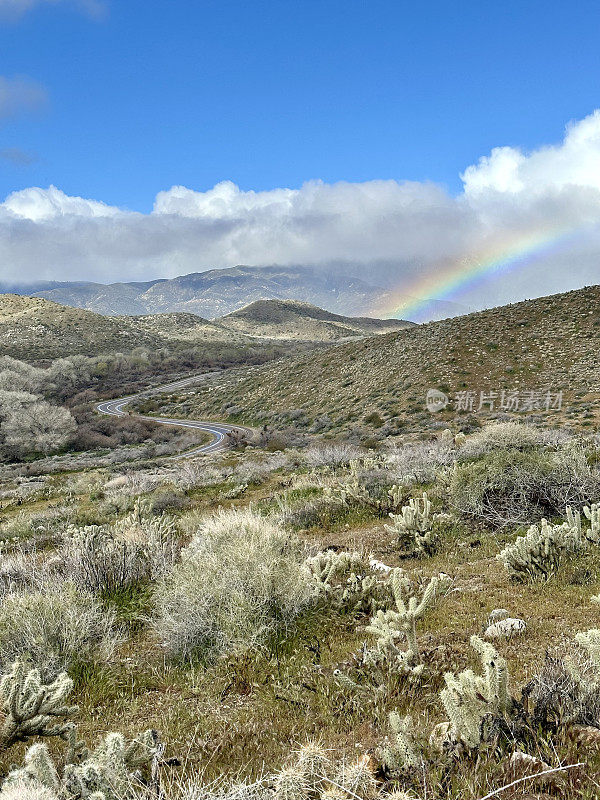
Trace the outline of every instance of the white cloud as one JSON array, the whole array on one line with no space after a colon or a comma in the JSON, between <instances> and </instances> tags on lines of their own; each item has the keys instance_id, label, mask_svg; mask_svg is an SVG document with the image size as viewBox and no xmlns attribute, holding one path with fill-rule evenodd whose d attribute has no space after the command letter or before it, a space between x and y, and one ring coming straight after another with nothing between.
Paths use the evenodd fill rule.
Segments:
<instances>
[{"instance_id":1,"label":"white cloud","mask_svg":"<svg viewBox=\"0 0 600 800\"><path fill-rule=\"evenodd\" d=\"M134 213L79 197L71 197L56 188L32 188L11 194L0 207L0 263L11 265L4 279L86 279L103 281L170 276L214 267L269 264L344 265L344 269L368 280L401 286L423 273L436 272L454 259L475 261L531 236L552 242L556 232L573 233L510 275L466 291L459 301L478 307L600 281L600 112L568 126L563 143L527 152L501 146L463 172L464 191L455 198L433 183L385 181L328 184L313 180L296 189L280 188L267 191L243 191L227 180L202 193L180 186L158 193L151 214Z\"/></svg>"},{"instance_id":2,"label":"white cloud","mask_svg":"<svg viewBox=\"0 0 600 800\"><path fill-rule=\"evenodd\" d=\"M596 111L581 121L568 125L564 141L558 145L543 147L529 154L525 154L516 148L506 147L495 148L490 155L480 159L477 165L468 167L462 175L466 196L473 197L488 192L499 192L505 194L526 193L532 195L537 195L571 186L586 187L600 190L600 109Z\"/></svg>"},{"instance_id":3,"label":"white cloud","mask_svg":"<svg viewBox=\"0 0 600 800\"><path fill-rule=\"evenodd\" d=\"M47 95L43 86L35 81L23 76L10 77L0 76L0 121L24 113L39 110L47 103Z\"/></svg>"},{"instance_id":4,"label":"white cloud","mask_svg":"<svg viewBox=\"0 0 600 800\"><path fill-rule=\"evenodd\" d=\"M126 213L117 208L109 206L101 202L67 195L52 185L46 190L34 187L12 193L6 199L1 208L15 217L36 222L51 220L61 217L69 217L88 218L121 216Z\"/></svg>"}]
</instances>

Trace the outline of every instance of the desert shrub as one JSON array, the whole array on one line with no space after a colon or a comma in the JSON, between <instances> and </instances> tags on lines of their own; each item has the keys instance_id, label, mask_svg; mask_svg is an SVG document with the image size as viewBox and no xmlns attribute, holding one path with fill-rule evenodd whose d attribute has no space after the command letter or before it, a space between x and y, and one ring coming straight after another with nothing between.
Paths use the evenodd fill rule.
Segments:
<instances>
[{"instance_id":1,"label":"desert shrub","mask_svg":"<svg viewBox=\"0 0 600 800\"><path fill-rule=\"evenodd\" d=\"M532 677L523 690L523 694L531 708L532 722L537 728L556 731L559 727L567 725L580 725L597 727L600 719L600 672L598 663L581 650L570 647L566 649L547 651L541 670Z\"/></svg>"},{"instance_id":2,"label":"desert shrub","mask_svg":"<svg viewBox=\"0 0 600 800\"><path fill-rule=\"evenodd\" d=\"M403 484L418 483L428 483L434 480L441 469L453 463L455 456L455 451L448 441L437 440L428 442L416 442L393 447L386 456L390 471L396 481Z\"/></svg>"},{"instance_id":3,"label":"desert shrub","mask_svg":"<svg viewBox=\"0 0 600 800\"><path fill-rule=\"evenodd\" d=\"M182 551L182 561L159 584L155 593L156 613L155 628L166 649L173 655L185 657L197 652L212 655L236 649L245 649L263 642L273 633L290 622L303 606L310 594L302 568L303 546L279 525L250 509L222 511L201 523L195 533L189 546Z\"/></svg>"},{"instance_id":4,"label":"desert shrub","mask_svg":"<svg viewBox=\"0 0 600 800\"><path fill-rule=\"evenodd\" d=\"M325 466L334 467L347 466L351 461L361 457L362 452L357 446L342 442L316 445L309 446L303 454L303 458L306 464L313 468Z\"/></svg>"},{"instance_id":5,"label":"desert shrub","mask_svg":"<svg viewBox=\"0 0 600 800\"><path fill-rule=\"evenodd\" d=\"M105 660L111 656L118 641L113 631L113 615L105 610L98 601L77 591L73 585L63 585L56 588L22 594L13 594L4 598L0 610L0 666L5 669L16 659L26 656L39 668L44 678L51 677L77 663Z\"/></svg>"},{"instance_id":6,"label":"desert shrub","mask_svg":"<svg viewBox=\"0 0 600 800\"><path fill-rule=\"evenodd\" d=\"M154 514L160 514L170 510L172 511L184 509L189 505L189 500L181 490L176 490L168 488L158 490L152 499L152 510Z\"/></svg>"},{"instance_id":7,"label":"desert shrub","mask_svg":"<svg viewBox=\"0 0 600 800\"><path fill-rule=\"evenodd\" d=\"M285 466L290 464L290 458L285 454L281 452L276 452L262 458L246 460L237 465L233 471L233 475L238 483L253 484L259 484L265 481L273 472L278 470Z\"/></svg>"},{"instance_id":8,"label":"desert shrub","mask_svg":"<svg viewBox=\"0 0 600 800\"><path fill-rule=\"evenodd\" d=\"M55 559L44 559L38 555L34 547L29 552L20 544L15 546L8 552L0 551L0 598L7 595L21 592L32 589L42 589L52 577L56 566Z\"/></svg>"},{"instance_id":9,"label":"desert shrub","mask_svg":"<svg viewBox=\"0 0 600 800\"><path fill-rule=\"evenodd\" d=\"M144 580L157 578L169 570L176 561L179 551L179 545L176 525L171 518L164 516L160 518L140 518L135 511L112 527L94 525L77 528L72 527L67 530L62 555L64 573L80 588L89 592L107 595L119 590L139 585Z\"/></svg>"},{"instance_id":10,"label":"desert shrub","mask_svg":"<svg viewBox=\"0 0 600 800\"><path fill-rule=\"evenodd\" d=\"M543 442L543 438L537 429L529 425L517 422L509 421L490 424L470 435L460 449L459 458L463 460L478 457L496 451L527 451L540 446Z\"/></svg>"},{"instance_id":11,"label":"desert shrub","mask_svg":"<svg viewBox=\"0 0 600 800\"><path fill-rule=\"evenodd\" d=\"M46 509L31 513L21 512L0 525L0 541L7 541L35 539L44 539L55 535L72 514L72 509L65 506Z\"/></svg>"},{"instance_id":12,"label":"desert shrub","mask_svg":"<svg viewBox=\"0 0 600 800\"><path fill-rule=\"evenodd\" d=\"M451 503L458 510L467 516L500 526L508 524L522 524L529 520L552 516L563 511L567 505L577 506L595 499L600 493L600 479L587 462L584 450L569 447L554 452L545 450L501 450L490 452L478 460L457 465L451 474L449 487Z\"/></svg>"},{"instance_id":13,"label":"desert shrub","mask_svg":"<svg viewBox=\"0 0 600 800\"><path fill-rule=\"evenodd\" d=\"M294 505L284 503L281 508L279 516L282 524L295 530L302 530L316 527L329 528L347 518L350 510L348 505L340 499L319 497L309 499Z\"/></svg>"},{"instance_id":14,"label":"desert shrub","mask_svg":"<svg viewBox=\"0 0 600 800\"><path fill-rule=\"evenodd\" d=\"M305 434L299 431L294 427L287 427L283 429L273 429L265 425L256 436L256 446L269 452L281 451L293 447L305 447L307 440Z\"/></svg>"}]
</instances>

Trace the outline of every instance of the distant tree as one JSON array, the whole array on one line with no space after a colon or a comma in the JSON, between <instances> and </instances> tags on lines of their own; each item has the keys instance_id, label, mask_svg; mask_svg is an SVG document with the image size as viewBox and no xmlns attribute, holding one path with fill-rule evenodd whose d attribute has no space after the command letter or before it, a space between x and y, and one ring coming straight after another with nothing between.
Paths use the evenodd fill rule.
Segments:
<instances>
[{"instance_id":1,"label":"distant tree","mask_svg":"<svg viewBox=\"0 0 600 800\"><path fill-rule=\"evenodd\" d=\"M0 441L5 448L22 456L30 452L47 453L59 449L67 443L76 430L76 422L68 410L62 407L53 405L28 392L0 390Z\"/></svg>"},{"instance_id":2,"label":"distant tree","mask_svg":"<svg viewBox=\"0 0 600 800\"><path fill-rule=\"evenodd\" d=\"M48 386L50 376L47 370L37 368L22 361L6 356L0 358L0 390L13 391L25 391L35 393L45 393Z\"/></svg>"}]
</instances>

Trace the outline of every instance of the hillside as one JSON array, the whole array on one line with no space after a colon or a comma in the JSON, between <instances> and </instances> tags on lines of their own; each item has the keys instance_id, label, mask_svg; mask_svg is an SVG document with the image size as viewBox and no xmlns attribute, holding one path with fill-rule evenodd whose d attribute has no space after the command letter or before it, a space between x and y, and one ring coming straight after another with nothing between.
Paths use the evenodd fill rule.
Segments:
<instances>
[{"instance_id":1,"label":"hillside","mask_svg":"<svg viewBox=\"0 0 600 800\"><path fill-rule=\"evenodd\" d=\"M527 390L549 390L553 393L564 391L563 418L578 418L589 426L597 419L600 382L597 365L600 342L600 287L596 286L489 310L458 318L416 326L398 332L332 347L328 350L237 373L207 393L200 390L183 400L178 411L194 416L209 414L220 416L230 407L237 406L237 413L246 419L265 420L294 409L302 409L310 420L326 413L336 429L364 423L366 417L392 431L405 429L415 423L436 424L453 419L452 407L433 416L424 409L427 389L438 388L453 397L459 391L473 391L473 412L478 412L480 392L520 390L523 401ZM500 399L495 399L495 413Z\"/></svg>"},{"instance_id":2,"label":"hillside","mask_svg":"<svg viewBox=\"0 0 600 800\"><path fill-rule=\"evenodd\" d=\"M290 300L260 300L252 303L241 309L219 319L220 325L238 333L277 339L316 341L331 341L375 335L409 327L413 324L400 320L380 320L362 317L350 317L334 314L307 303Z\"/></svg>"},{"instance_id":3,"label":"hillside","mask_svg":"<svg viewBox=\"0 0 600 800\"><path fill-rule=\"evenodd\" d=\"M192 314L183 313L139 316L108 317L89 311L61 305L44 299L14 295L0 295L0 354L29 360L54 358L74 354L96 355L105 353L128 352L139 347L172 351L191 346L216 346L231 345L239 349L257 344L252 339Z\"/></svg>"},{"instance_id":4,"label":"hillside","mask_svg":"<svg viewBox=\"0 0 600 800\"><path fill-rule=\"evenodd\" d=\"M315 307L298 304L274 304L270 301L258 304L258 308L233 319L211 321L188 312L108 317L87 310L65 306L40 298L7 294L0 296L0 354L28 360L49 359L72 354L96 355L106 353L129 352L138 347L171 351L201 346L205 352L218 362L220 348L226 348L229 364L232 353L250 348L256 351L275 347L282 353L305 345L329 343L338 338L355 337L404 325L399 321L382 321L338 317ZM281 344L268 344L270 339L280 340Z\"/></svg>"},{"instance_id":5,"label":"hillside","mask_svg":"<svg viewBox=\"0 0 600 800\"><path fill-rule=\"evenodd\" d=\"M44 299L11 295L0 295L0 354L25 359L53 358L74 354L90 355L106 352L128 351L137 346L157 347L164 343L161 336L123 325L118 321L84 310L61 305Z\"/></svg>"},{"instance_id":6,"label":"hillside","mask_svg":"<svg viewBox=\"0 0 600 800\"><path fill-rule=\"evenodd\" d=\"M130 329L136 329L151 336L164 337L171 341L178 341L190 343L201 341L241 342L247 341L247 337L223 325L186 312L177 312L147 315L111 317L121 325Z\"/></svg>"}]
</instances>

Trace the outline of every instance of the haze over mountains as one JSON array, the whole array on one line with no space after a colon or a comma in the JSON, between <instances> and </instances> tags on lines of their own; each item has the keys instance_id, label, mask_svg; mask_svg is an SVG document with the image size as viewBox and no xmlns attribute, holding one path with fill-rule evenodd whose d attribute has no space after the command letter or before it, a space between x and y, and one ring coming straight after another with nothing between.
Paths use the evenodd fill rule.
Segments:
<instances>
[{"instance_id":1,"label":"haze over mountains","mask_svg":"<svg viewBox=\"0 0 600 800\"><path fill-rule=\"evenodd\" d=\"M0 281L0 291L41 297L61 304L85 309L109 316L124 315L138 315L185 311L210 319L231 313L257 300L293 300L311 304L335 313L347 316L381 316L377 309L392 308L397 293L354 277L306 267L239 267L217 269L162 280L105 284L85 282L44 282L28 285ZM451 302L440 301L432 306L431 317L437 319L467 313L470 309Z\"/></svg>"}]
</instances>

